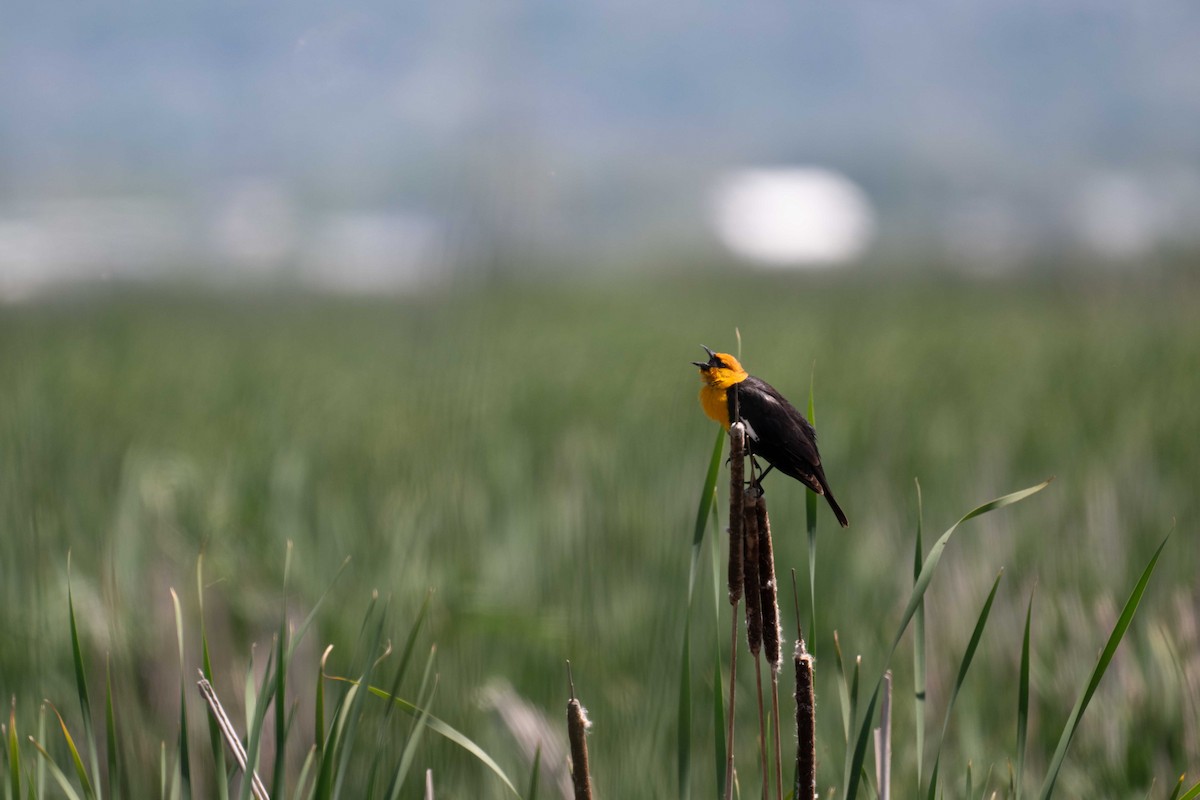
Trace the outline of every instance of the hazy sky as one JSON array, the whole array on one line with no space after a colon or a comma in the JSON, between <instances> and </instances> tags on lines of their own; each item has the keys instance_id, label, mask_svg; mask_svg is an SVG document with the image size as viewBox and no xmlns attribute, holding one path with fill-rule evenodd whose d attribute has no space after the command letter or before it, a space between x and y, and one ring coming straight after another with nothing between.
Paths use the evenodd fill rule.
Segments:
<instances>
[{"instance_id":1,"label":"hazy sky","mask_svg":"<svg viewBox=\"0 0 1200 800\"><path fill-rule=\"evenodd\" d=\"M1074 206L1094 174L1133 177L1136 193L1190 193L1162 186L1200 166L1200 5L1190 1L852 0L739 4L581 0L395 2L115 2L8 4L0 28L0 208L16 214L48 199L130 193L208 200L247 180L270 182L301 207L412 210L444 218L448 212L504 229L590 232L599 237L686 234L696 222L693 199L726 168L762 164L812 164L839 170L864 187L878 208L883 232L933 227L967 198L980 208Z\"/></svg>"}]
</instances>

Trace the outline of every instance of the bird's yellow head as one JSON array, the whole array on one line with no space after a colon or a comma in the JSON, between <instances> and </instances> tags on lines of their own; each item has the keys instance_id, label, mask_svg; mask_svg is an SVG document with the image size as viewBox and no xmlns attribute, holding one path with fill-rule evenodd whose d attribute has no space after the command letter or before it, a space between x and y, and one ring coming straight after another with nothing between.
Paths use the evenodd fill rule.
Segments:
<instances>
[{"instance_id":1,"label":"bird's yellow head","mask_svg":"<svg viewBox=\"0 0 1200 800\"><path fill-rule=\"evenodd\" d=\"M716 353L708 348L704 347L710 358L707 362L691 362L699 368L700 376L707 386L716 389L726 389L746 379L748 375L735 357L726 353Z\"/></svg>"}]
</instances>

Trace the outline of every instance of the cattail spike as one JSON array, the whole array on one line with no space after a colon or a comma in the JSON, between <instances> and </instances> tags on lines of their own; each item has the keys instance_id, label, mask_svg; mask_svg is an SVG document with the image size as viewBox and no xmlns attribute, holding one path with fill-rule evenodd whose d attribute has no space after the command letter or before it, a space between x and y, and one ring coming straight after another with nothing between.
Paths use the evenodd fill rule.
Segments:
<instances>
[{"instance_id":1,"label":"cattail spike","mask_svg":"<svg viewBox=\"0 0 1200 800\"><path fill-rule=\"evenodd\" d=\"M745 456L745 429L743 423L736 421L730 426L730 498L728 587L730 604L736 606L743 594L743 512Z\"/></svg>"},{"instance_id":2,"label":"cattail spike","mask_svg":"<svg viewBox=\"0 0 1200 800\"><path fill-rule=\"evenodd\" d=\"M794 655L796 679L796 734L797 738L796 775L793 794L796 800L816 800L815 747L815 716L814 671L813 657L807 652L803 639L797 639Z\"/></svg>"},{"instance_id":3,"label":"cattail spike","mask_svg":"<svg viewBox=\"0 0 1200 800\"><path fill-rule=\"evenodd\" d=\"M760 494L756 500L755 506L758 537L759 575L761 591L761 607L765 655L772 671L777 673L782 666L780 615L778 601L778 593L773 553L773 546L769 518L766 505L765 496Z\"/></svg>"},{"instance_id":4,"label":"cattail spike","mask_svg":"<svg viewBox=\"0 0 1200 800\"><path fill-rule=\"evenodd\" d=\"M591 725L584 708L576 698L572 697L568 704L568 731L571 754L571 771L575 800L591 800L592 792L586 734Z\"/></svg>"},{"instance_id":5,"label":"cattail spike","mask_svg":"<svg viewBox=\"0 0 1200 800\"><path fill-rule=\"evenodd\" d=\"M745 591L748 648L752 654L758 655L761 649L763 637L762 591L760 569L758 518L756 500L753 489L746 489L743 511L743 580Z\"/></svg>"}]
</instances>

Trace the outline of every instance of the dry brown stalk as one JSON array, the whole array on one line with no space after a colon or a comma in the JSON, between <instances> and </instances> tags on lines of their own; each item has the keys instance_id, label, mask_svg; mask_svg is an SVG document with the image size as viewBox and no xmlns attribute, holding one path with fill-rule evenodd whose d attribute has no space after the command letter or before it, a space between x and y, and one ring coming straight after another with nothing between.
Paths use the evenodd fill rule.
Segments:
<instances>
[{"instance_id":1,"label":"dry brown stalk","mask_svg":"<svg viewBox=\"0 0 1200 800\"><path fill-rule=\"evenodd\" d=\"M234 727L209 681L205 679L201 671L201 678L198 682L198 686L221 733L243 773L247 772L248 762L248 756ZM249 776L251 781L251 790L257 800L269 800L269 796L265 787L256 771L252 771Z\"/></svg>"}]
</instances>

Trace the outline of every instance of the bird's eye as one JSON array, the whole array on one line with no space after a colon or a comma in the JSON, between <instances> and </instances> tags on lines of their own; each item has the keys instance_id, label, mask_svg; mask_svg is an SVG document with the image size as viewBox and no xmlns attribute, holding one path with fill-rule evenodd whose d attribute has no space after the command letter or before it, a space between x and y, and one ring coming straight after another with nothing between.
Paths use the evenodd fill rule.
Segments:
<instances>
[{"instance_id":1,"label":"bird's eye","mask_svg":"<svg viewBox=\"0 0 1200 800\"><path fill-rule=\"evenodd\" d=\"M727 369L729 368L727 364L721 360L718 359L716 362L716 366L723 369Z\"/></svg>"}]
</instances>

